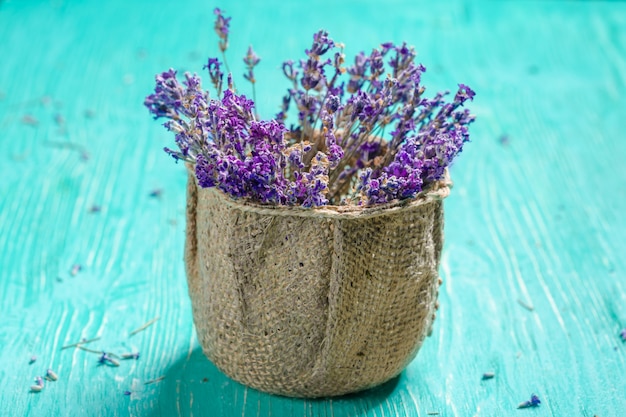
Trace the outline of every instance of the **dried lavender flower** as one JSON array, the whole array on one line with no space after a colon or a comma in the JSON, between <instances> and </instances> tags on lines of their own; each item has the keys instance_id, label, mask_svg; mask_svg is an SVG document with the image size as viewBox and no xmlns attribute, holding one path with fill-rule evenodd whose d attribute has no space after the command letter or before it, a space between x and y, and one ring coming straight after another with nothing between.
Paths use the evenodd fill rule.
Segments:
<instances>
[{"instance_id":1,"label":"dried lavender flower","mask_svg":"<svg viewBox=\"0 0 626 417\"><path fill-rule=\"evenodd\" d=\"M121 365L120 364L118 360L110 356L106 352L102 352L102 353L98 361L101 365L108 365L117 367Z\"/></svg>"},{"instance_id":2,"label":"dried lavender flower","mask_svg":"<svg viewBox=\"0 0 626 417\"><path fill-rule=\"evenodd\" d=\"M244 74L244 78L249 81L252 85L253 102L256 102L256 88L255 90L256 79L254 75L254 67L260 62L260 58L256 54L253 49L251 45L250 45L246 54L243 59L245 66L246 64L247 73Z\"/></svg>"},{"instance_id":3,"label":"dried lavender flower","mask_svg":"<svg viewBox=\"0 0 626 417\"><path fill-rule=\"evenodd\" d=\"M245 78L253 84L256 82L253 72L254 67L260 62L260 58L256 54L253 49L251 44L248 49L247 54L244 56L243 61L246 66L248 73L244 75L244 79Z\"/></svg>"},{"instance_id":4,"label":"dried lavender flower","mask_svg":"<svg viewBox=\"0 0 626 417\"><path fill-rule=\"evenodd\" d=\"M218 8L214 8L214 13L216 16L216 20L214 25L214 29L219 38L219 47L222 53L227 49L228 45L228 39L230 22L231 18L229 17L225 17L222 10Z\"/></svg>"},{"instance_id":5,"label":"dried lavender flower","mask_svg":"<svg viewBox=\"0 0 626 417\"><path fill-rule=\"evenodd\" d=\"M209 58L207 64L202 68L208 70L213 85L217 92L218 96L221 94L224 73L221 70L221 65L218 58Z\"/></svg>"},{"instance_id":6,"label":"dried lavender flower","mask_svg":"<svg viewBox=\"0 0 626 417\"><path fill-rule=\"evenodd\" d=\"M620 337L623 342L626 342L626 328L625 328L621 330L619 334Z\"/></svg>"},{"instance_id":7,"label":"dried lavender flower","mask_svg":"<svg viewBox=\"0 0 626 417\"><path fill-rule=\"evenodd\" d=\"M76 276L82 269L82 266L79 264L74 264L71 269L70 272L72 276Z\"/></svg>"},{"instance_id":8,"label":"dried lavender flower","mask_svg":"<svg viewBox=\"0 0 626 417\"><path fill-rule=\"evenodd\" d=\"M534 394L532 394L530 400L525 401L519 404L517 408L520 409L526 408L537 407L539 406L541 402L538 396Z\"/></svg>"},{"instance_id":9,"label":"dried lavender flower","mask_svg":"<svg viewBox=\"0 0 626 417\"><path fill-rule=\"evenodd\" d=\"M122 359L133 359L138 360L140 356L140 353L138 352L134 352L132 353L122 353L121 356Z\"/></svg>"},{"instance_id":10,"label":"dried lavender flower","mask_svg":"<svg viewBox=\"0 0 626 417\"><path fill-rule=\"evenodd\" d=\"M260 59L250 45L243 60L246 67L244 78L252 83L252 100L235 91L230 72L224 89L221 61L211 57L205 67L218 94L214 99L200 87L200 79L187 73L183 84L178 81L174 69L157 75L155 92L146 98L145 104L154 117L170 119L164 125L174 134L178 150L166 148L166 152L175 158L193 164L200 187L216 187L233 198L243 198L261 204L313 207L329 204L371 205L412 198L442 178L469 138L468 127L475 119L464 106L475 97L475 91L461 83L451 102L445 99L449 92L435 94L433 98L425 98L421 80L426 68L415 61L417 51L406 44L384 43L369 53L361 52L355 56L353 64L346 67L342 44L336 43L324 29L314 33L311 47L306 49L304 59L284 61L282 70L290 85L282 99L279 112L273 120L261 120L256 111L255 78L254 69ZM227 71L224 52L228 45L230 19L219 9L215 9L215 28ZM294 118L290 127L285 123Z\"/></svg>"},{"instance_id":11,"label":"dried lavender flower","mask_svg":"<svg viewBox=\"0 0 626 417\"><path fill-rule=\"evenodd\" d=\"M58 379L58 375L51 369L47 369L46 374L46 378L52 381L57 381Z\"/></svg>"}]
</instances>

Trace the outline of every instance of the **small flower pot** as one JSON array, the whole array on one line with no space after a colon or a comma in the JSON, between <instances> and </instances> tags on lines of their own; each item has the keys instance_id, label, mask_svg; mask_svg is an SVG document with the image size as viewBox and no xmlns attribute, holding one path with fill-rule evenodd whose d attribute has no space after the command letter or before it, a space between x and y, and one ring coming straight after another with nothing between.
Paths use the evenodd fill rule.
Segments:
<instances>
[{"instance_id":1,"label":"small flower pot","mask_svg":"<svg viewBox=\"0 0 626 417\"><path fill-rule=\"evenodd\" d=\"M319 397L341 395L374 387L398 375L415 356L431 328L435 315L439 283L438 267L443 241L443 198L449 194L449 182L443 179L413 199L371 208L347 207L325 207L311 209L261 206L232 199L215 188L199 188L194 174L190 171L187 194L187 225L185 263L196 331L205 354L219 369L234 380L262 391L293 397Z\"/></svg>"}]
</instances>

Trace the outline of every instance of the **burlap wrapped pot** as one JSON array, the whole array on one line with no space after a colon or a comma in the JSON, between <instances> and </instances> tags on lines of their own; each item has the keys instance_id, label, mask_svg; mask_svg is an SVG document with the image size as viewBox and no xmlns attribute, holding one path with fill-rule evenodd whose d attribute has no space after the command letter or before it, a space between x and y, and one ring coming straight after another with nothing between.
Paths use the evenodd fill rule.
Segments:
<instances>
[{"instance_id":1,"label":"burlap wrapped pot","mask_svg":"<svg viewBox=\"0 0 626 417\"><path fill-rule=\"evenodd\" d=\"M374 208L334 207L311 209L260 206L233 200L214 188L198 188L195 176L189 173L185 262L196 330L205 354L224 373L237 381L265 392L298 397L318 397L340 395L373 387L398 375L414 357L431 328L435 315L439 283L438 268L443 238L443 198L449 194L448 181L441 181L414 199Z\"/></svg>"}]
</instances>

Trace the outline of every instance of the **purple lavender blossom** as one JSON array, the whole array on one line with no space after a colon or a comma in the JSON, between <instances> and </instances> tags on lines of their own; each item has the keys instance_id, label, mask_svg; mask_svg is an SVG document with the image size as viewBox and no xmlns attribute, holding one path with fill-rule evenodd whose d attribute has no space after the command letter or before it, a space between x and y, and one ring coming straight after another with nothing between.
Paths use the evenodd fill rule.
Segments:
<instances>
[{"instance_id":1,"label":"purple lavender blossom","mask_svg":"<svg viewBox=\"0 0 626 417\"><path fill-rule=\"evenodd\" d=\"M425 67L415 62L416 51L406 44L385 43L368 53L357 54L352 65L344 68L343 45L336 43L323 29L314 34L312 46L305 50L305 60L283 62L282 70L290 85L274 120L261 120L256 113L255 78L254 69L260 59L250 46L243 60L247 70L243 77L252 83L252 100L235 92L230 72L224 89L222 65L228 69L224 52L227 48L230 21L220 9L215 9L215 27L224 61L211 57L205 65L218 98L210 99L197 76L186 73L183 83L178 82L175 70L170 70L157 76L155 92L146 98L145 104L155 118L166 117L165 127L173 133L179 150L165 149L173 158L193 164L200 187L215 187L233 198L244 198L262 204L314 207L329 204L379 204L414 197L440 179L469 139L468 127L475 119L463 105L476 95L468 85L461 84L451 102L446 101L447 91L426 99L421 81ZM290 110L293 124L287 128Z\"/></svg>"},{"instance_id":2,"label":"purple lavender blossom","mask_svg":"<svg viewBox=\"0 0 626 417\"><path fill-rule=\"evenodd\" d=\"M334 41L328 37L328 32L324 30L319 30L313 37L314 41L311 49L305 51L307 55L313 59L317 59L323 55L336 45L335 44Z\"/></svg>"},{"instance_id":3,"label":"purple lavender blossom","mask_svg":"<svg viewBox=\"0 0 626 417\"><path fill-rule=\"evenodd\" d=\"M283 62L282 68L284 75L290 80L296 82L298 74L298 72L294 67L294 62L290 60Z\"/></svg>"},{"instance_id":4,"label":"purple lavender blossom","mask_svg":"<svg viewBox=\"0 0 626 417\"><path fill-rule=\"evenodd\" d=\"M184 93L183 87L179 83L176 78L176 71L171 69L156 76L156 82L155 93L150 95L145 99L144 103L153 114L155 119L161 117L176 118L180 112L182 104L182 97Z\"/></svg>"},{"instance_id":5,"label":"purple lavender blossom","mask_svg":"<svg viewBox=\"0 0 626 417\"><path fill-rule=\"evenodd\" d=\"M464 84L459 84L459 89L455 97L455 102L458 102L462 104L464 102L468 99L473 100L475 93L471 88Z\"/></svg>"},{"instance_id":6,"label":"purple lavender blossom","mask_svg":"<svg viewBox=\"0 0 626 417\"><path fill-rule=\"evenodd\" d=\"M222 10L218 8L214 8L214 13L216 16L216 20L214 25L214 29L220 40L218 45L222 53L227 49L228 45L228 39L230 22L231 18L229 17L225 17Z\"/></svg>"},{"instance_id":7,"label":"purple lavender blossom","mask_svg":"<svg viewBox=\"0 0 626 417\"><path fill-rule=\"evenodd\" d=\"M213 85L216 90L218 95L220 95L222 88L223 77L224 73L221 70L221 64L218 58L209 58L207 64L202 68L208 70Z\"/></svg>"},{"instance_id":8,"label":"purple lavender blossom","mask_svg":"<svg viewBox=\"0 0 626 417\"><path fill-rule=\"evenodd\" d=\"M248 72L247 74L244 74L244 78L254 84L256 81L253 72L254 67L260 62L260 58L256 54L253 49L251 45L250 45L246 54L243 59L245 65Z\"/></svg>"},{"instance_id":9,"label":"purple lavender blossom","mask_svg":"<svg viewBox=\"0 0 626 417\"><path fill-rule=\"evenodd\" d=\"M324 79L324 66L330 62L321 62L316 59L310 58L307 60L302 62L301 66L303 72L303 76L301 79L301 84L305 91L308 91L316 88Z\"/></svg>"},{"instance_id":10,"label":"purple lavender blossom","mask_svg":"<svg viewBox=\"0 0 626 417\"><path fill-rule=\"evenodd\" d=\"M246 54L243 59L245 66L246 64L247 73L244 74L244 78L249 81L252 85L253 101L256 102L256 91L255 89L256 79L254 75L254 67L260 62L260 58L256 54L253 49L251 45L250 45Z\"/></svg>"}]
</instances>

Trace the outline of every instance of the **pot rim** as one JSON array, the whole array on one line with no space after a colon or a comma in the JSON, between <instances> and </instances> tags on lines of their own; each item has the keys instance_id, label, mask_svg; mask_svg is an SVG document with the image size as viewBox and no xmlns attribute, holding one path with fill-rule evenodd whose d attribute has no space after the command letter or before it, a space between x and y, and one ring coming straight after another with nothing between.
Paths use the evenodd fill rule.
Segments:
<instances>
[{"instance_id":1,"label":"pot rim","mask_svg":"<svg viewBox=\"0 0 626 417\"><path fill-rule=\"evenodd\" d=\"M244 198L234 199L215 187L205 188L199 186L194 170L190 165L186 164L190 182L193 180L198 190L205 190L205 192L211 193L223 203L235 209L246 212L252 212L263 215L287 217L291 216L296 217L339 219L349 219L378 217L408 210L436 201L440 201L448 197L453 184L446 168L443 178L431 184L427 189L422 191L412 198L403 200L396 200L389 203L363 207L357 206L344 206L330 205L308 208L297 206L278 206L264 205L252 202Z\"/></svg>"}]
</instances>

